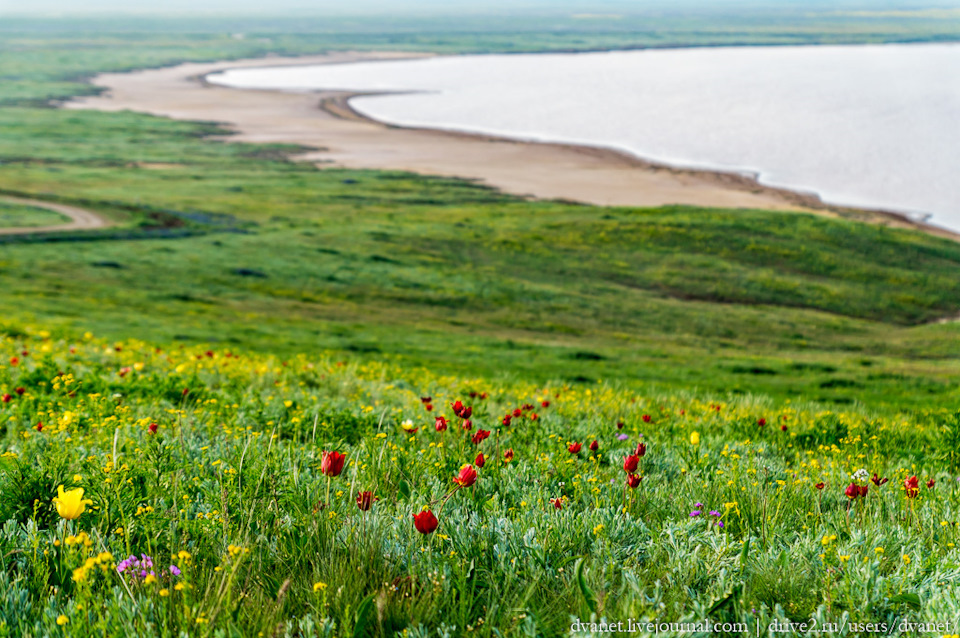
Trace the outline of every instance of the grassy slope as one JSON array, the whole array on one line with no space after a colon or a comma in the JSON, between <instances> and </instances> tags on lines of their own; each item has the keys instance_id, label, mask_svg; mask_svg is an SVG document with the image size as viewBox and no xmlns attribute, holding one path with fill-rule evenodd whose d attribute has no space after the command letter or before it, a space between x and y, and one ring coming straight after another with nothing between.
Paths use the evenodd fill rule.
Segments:
<instances>
[{"instance_id":1,"label":"grassy slope","mask_svg":"<svg viewBox=\"0 0 960 638\"><path fill-rule=\"evenodd\" d=\"M329 36L272 35L270 42L207 36L143 35L135 48L124 34L6 39L0 67L7 79L0 92L0 189L86 204L124 221L130 230L163 226L178 238L61 244L11 243L4 248L2 305L6 314L113 336L226 343L265 350L291 352L333 349L491 375L510 373L541 379L556 377L582 381L610 378L714 392L760 392L841 402L859 400L899 407L960 403L952 380L958 348L953 325L909 326L956 313L958 245L944 240L841 221L757 211L604 209L551 202L528 203L462 182L402 174L316 169L283 160L285 148L230 144L206 139L219 131L211 125L179 123L135 114L68 112L33 106L38 98L83 93L90 86L68 80L102 68L124 68L179 60L251 55L272 47L290 53L329 46ZM399 33L394 44L412 47L412 34ZM481 46L465 36L457 41L463 50ZM361 43L380 34L353 34Z\"/></svg>"}]
</instances>

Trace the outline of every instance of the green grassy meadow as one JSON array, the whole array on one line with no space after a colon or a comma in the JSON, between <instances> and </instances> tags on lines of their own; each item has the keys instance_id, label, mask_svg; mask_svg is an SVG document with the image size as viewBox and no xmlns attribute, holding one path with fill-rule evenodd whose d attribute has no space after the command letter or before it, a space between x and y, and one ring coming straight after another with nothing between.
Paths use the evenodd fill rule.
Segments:
<instances>
[{"instance_id":1,"label":"green grassy meadow","mask_svg":"<svg viewBox=\"0 0 960 638\"><path fill-rule=\"evenodd\" d=\"M297 147L233 143L216 124L55 108L66 98L95 91L85 79L98 72L203 60L356 48L461 52L642 46L950 40L960 34L960 21L813 16L805 22L684 21L601 23L518 21L512 31L496 27L452 28L449 22L333 23L324 28L281 21L230 24L214 33L206 23L61 22L21 19L0 26L0 225L26 225L49 213L2 203L3 194L89 207L116 222L96 231L0 237L1 396L0 520L0 635L353 636L567 635L573 622L636 620L746 622L751 633L775 620L896 623L960 619L957 548L960 324L943 320L960 315L960 243L916 232L806 214L685 207L609 208L515 198L467 181L394 172L321 168L290 160ZM143 553L157 560L153 580L116 567ZM86 507L53 502L60 487L85 489ZM411 518L426 507L438 516L438 529L421 534ZM450 411L459 399L474 410L470 429ZM639 442L650 446L634 471L621 468ZM335 478L324 459L336 449L348 462ZM452 482L466 463L479 474L471 486ZM356 504L366 490L379 499L366 511ZM878 485L856 472L861 468L891 480ZM870 493L848 497L850 483Z\"/></svg>"}]
</instances>

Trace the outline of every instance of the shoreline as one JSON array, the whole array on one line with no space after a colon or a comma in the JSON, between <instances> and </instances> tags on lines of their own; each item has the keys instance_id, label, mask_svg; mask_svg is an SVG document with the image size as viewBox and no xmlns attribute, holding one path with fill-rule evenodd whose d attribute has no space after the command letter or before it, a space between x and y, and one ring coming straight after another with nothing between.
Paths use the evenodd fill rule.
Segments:
<instances>
[{"instance_id":1,"label":"shoreline","mask_svg":"<svg viewBox=\"0 0 960 638\"><path fill-rule=\"evenodd\" d=\"M320 169L332 166L361 169L400 170L472 180L524 198L561 200L590 205L652 207L675 204L723 208L745 208L805 212L895 227L912 229L959 241L960 234L895 211L826 204L818 194L763 184L756 175L732 171L678 167L652 161L618 149L566 143L525 140L464 131L402 126L379 121L357 111L349 103L352 98L383 93L338 91L293 91L234 88L208 81L207 76L234 68L299 66L432 57L432 54L374 52L334 52L315 56L282 57L278 56L180 65L131 72L99 74L89 82L106 90L99 95L74 99L61 106L68 109L131 110L184 120L219 122L233 133L226 141L297 144L309 149L291 159L314 162Z\"/></svg>"}]
</instances>

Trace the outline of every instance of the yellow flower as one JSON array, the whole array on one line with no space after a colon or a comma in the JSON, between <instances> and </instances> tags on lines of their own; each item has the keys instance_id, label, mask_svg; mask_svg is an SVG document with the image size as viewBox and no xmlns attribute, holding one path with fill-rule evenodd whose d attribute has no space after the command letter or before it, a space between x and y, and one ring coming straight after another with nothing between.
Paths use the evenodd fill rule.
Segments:
<instances>
[{"instance_id":1,"label":"yellow flower","mask_svg":"<svg viewBox=\"0 0 960 638\"><path fill-rule=\"evenodd\" d=\"M69 520L73 520L79 517L84 511L86 505L92 504L92 501L88 499L83 499L84 489L80 488L65 491L62 485L58 487L58 496L53 499L58 513L63 518Z\"/></svg>"},{"instance_id":2,"label":"yellow flower","mask_svg":"<svg viewBox=\"0 0 960 638\"><path fill-rule=\"evenodd\" d=\"M59 626L61 626L66 625L69 621L68 617L64 615L61 614L57 619L56 621Z\"/></svg>"},{"instance_id":3,"label":"yellow flower","mask_svg":"<svg viewBox=\"0 0 960 638\"><path fill-rule=\"evenodd\" d=\"M874 551L878 554L884 554L884 548L880 547L876 547Z\"/></svg>"},{"instance_id":4,"label":"yellow flower","mask_svg":"<svg viewBox=\"0 0 960 638\"><path fill-rule=\"evenodd\" d=\"M164 588L159 591L159 595L162 597L166 597L169 596L169 590L165 588Z\"/></svg>"},{"instance_id":5,"label":"yellow flower","mask_svg":"<svg viewBox=\"0 0 960 638\"><path fill-rule=\"evenodd\" d=\"M690 444L695 446L700 444L700 436L698 432L695 431L691 433L690 438Z\"/></svg>"},{"instance_id":6,"label":"yellow flower","mask_svg":"<svg viewBox=\"0 0 960 638\"><path fill-rule=\"evenodd\" d=\"M155 582L157 582L157 577L153 574L149 574L144 580L144 585L149 585Z\"/></svg>"},{"instance_id":7,"label":"yellow flower","mask_svg":"<svg viewBox=\"0 0 960 638\"><path fill-rule=\"evenodd\" d=\"M315 583L314 582L313 589L314 592L318 592L323 590L327 588L327 584L323 582L319 581Z\"/></svg>"},{"instance_id":8,"label":"yellow flower","mask_svg":"<svg viewBox=\"0 0 960 638\"><path fill-rule=\"evenodd\" d=\"M902 557L904 564L909 565L911 562L909 555L904 554Z\"/></svg>"}]
</instances>

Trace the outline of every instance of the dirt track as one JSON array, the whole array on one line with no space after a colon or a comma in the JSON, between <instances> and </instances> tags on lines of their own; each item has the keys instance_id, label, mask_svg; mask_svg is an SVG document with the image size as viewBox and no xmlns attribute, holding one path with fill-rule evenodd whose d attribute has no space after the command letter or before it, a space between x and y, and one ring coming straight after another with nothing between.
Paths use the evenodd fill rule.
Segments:
<instances>
[{"instance_id":1,"label":"dirt track","mask_svg":"<svg viewBox=\"0 0 960 638\"><path fill-rule=\"evenodd\" d=\"M110 221L91 211L72 206L25 198L0 196L0 200L50 210L69 217L71 221L63 224L48 226L0 228L0 235L29 234L58 231L77 230L87 230L101 228L111 225Z\"/></svg>"}]
</instances>

